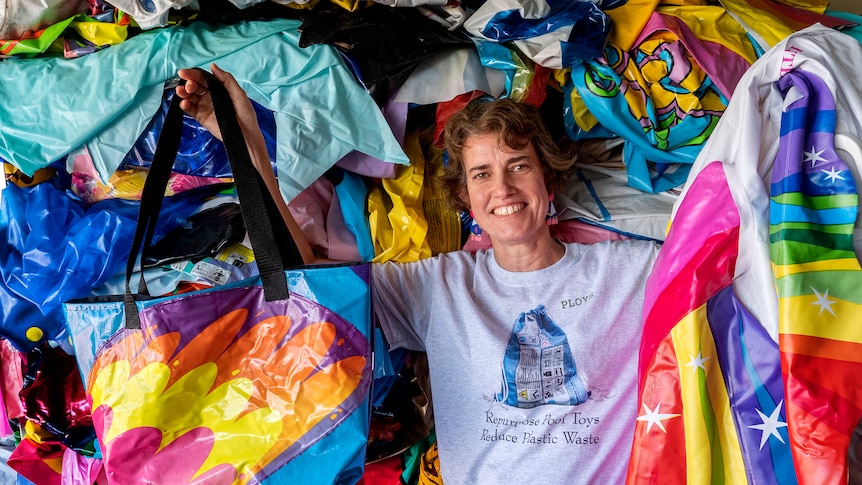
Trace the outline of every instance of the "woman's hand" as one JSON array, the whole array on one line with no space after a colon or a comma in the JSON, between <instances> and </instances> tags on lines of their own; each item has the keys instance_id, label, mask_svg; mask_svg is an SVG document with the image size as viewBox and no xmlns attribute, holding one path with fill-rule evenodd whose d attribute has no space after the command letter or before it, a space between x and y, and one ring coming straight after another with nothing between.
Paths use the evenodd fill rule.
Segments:
<instances>
[{"instance_id":1,"label":"woman's hand","mask_svg":"<svg viewBox=\"0 0 862 485\"><path fill-rule=\"evenodd\" d=\"M307 240L290 212L279 190L277 181L271 165L264 137L258 123L256 113L252 104L246 93L231 74L221 69L214 62L211 66L212 73L225 87L232 101L241 130L246 142L252 162L264 181L299 249L305 263L315 263L316 258ZM196 69L179 69L178 76L186 81L184 85L177 86L175 92L182 100L179 107L221 141L224 141L217 122L206 78L202 72Z\"/></svg>"},{"instance_id":2,"label":"woman's hand","mask_svg":"<svg viewBox=\"0 0 862 485\"><path fill-rule=\"evenodd\" d=\"M178 76L186 81L185 85L176 86L176 94L183 99L180 104L181 109L194 119L216 137L222 141L222 137L213 109L212 101L204 74L196 69L179 69ZM211 68L213 76L223 83L233 103L243 134L250 146L254 146L252 142L259 136L263 142L263 138L258 124L255 111L246 93L239 85L232 74L221 69L213 62Z\"/></svg>"}]
</instances>

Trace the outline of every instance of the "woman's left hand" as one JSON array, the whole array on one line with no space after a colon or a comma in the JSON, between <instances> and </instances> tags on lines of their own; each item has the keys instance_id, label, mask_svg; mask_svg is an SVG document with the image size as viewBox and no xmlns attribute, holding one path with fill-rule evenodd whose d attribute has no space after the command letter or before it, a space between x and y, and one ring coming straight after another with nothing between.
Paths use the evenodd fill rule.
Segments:
<instances>
[{"instance_id":1,"label":"woman's left hand","mask_svg":"<svg viewBox=\"0 0 862 485\"><path fill-rule=\"evenodd\" d=\"M299 249L304 261L309 264L315 262L316 258L305 236L294 219L280 192L270 161L264 137L257 120L257 114L249 98L232 74L221 69L213 62L211 68L213 76L224 85L232 101L241 130L249 151L252 162L264 181ZM224 141L217 122L206 77L199 69L179 69L178 76L185 80L185 84L177 86L175 92L182 100L179 107L220 140Z\"/></svg>"},{"instance_id":2,"label":"woman's left hand","mask_svg":"<svg viewBox=\"0 0 862 485\"><path fill-rule=\"evenodd\" d=\"M212 101L204 74L196 69L181 69L177 72L180 78L186 80L185 84L176 87L175 94L183 99L180 104L181 109L194 119L217 138L223 141L213 108ZM263 138L258 123L256 113L245 91L239 85L233 75L221 69L214 62L211 66L213 76L223 84L232 100L243 135L250 146L255 146L258 136L263 143Z\"/></svg>"}]
</instances>

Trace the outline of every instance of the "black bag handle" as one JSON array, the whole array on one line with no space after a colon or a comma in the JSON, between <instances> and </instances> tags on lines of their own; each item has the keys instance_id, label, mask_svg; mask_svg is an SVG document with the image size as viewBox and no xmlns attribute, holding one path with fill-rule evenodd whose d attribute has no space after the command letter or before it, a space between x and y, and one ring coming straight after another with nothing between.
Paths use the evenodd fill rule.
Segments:
<instances>
[{"instance_id":1,"label":"black bag handle","mask_svg":"<svg viewBox=\"0 0 862 485\"><path fill-rule=\"evenodd\" d=\"M212 98L213 106L233 175L243 217L247 229L267 301L283 300L290 296L284 270L303 265L302 256L262 178L254 167L231 100L226 88L211 74L203 70ZM179 105L182 99L174 94L161 130L152 162L142 193L138 218L126 269L126 286L124 299L125 315L125 326L130 329L141 328L135 300L138 295L149 296L142 270L137 295L131 293L130 282L138 254L145 255L151 244L165 192L179 147L184 114Z\"/></svg>"}]
</instances>

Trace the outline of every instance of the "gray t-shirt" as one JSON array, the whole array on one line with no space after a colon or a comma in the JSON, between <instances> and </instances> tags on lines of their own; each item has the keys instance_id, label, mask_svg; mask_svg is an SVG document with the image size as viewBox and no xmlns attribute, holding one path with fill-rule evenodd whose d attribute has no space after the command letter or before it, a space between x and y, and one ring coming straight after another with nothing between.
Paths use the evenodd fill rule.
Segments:
<instances>
[{"instance_id":1,"label":"gray t-shirt","mask_svg":"<svg viewBox=\"0 0 862 485\"><path fill-rule=\"evenodd\" d=\"M514 483L570 484L575 483L624 483L637 411L636 380L644 284L659 249L655 243L629 240L584 245L567 243L564 258L548 268L530 272L508 272L495 264L493 249L476 253L454 252L407 264L389 263L374 265L374 306L390 346L427 351L442 477L446 485Z\"/></svg>"}]
</instances>

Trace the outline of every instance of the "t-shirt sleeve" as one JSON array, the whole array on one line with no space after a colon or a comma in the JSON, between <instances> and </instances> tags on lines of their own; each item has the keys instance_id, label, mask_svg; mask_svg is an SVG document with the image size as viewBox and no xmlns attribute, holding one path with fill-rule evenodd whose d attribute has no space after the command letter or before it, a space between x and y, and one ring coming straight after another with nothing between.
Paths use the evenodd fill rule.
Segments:
<instances>
[{"instance_id":1,"label":"t-shirt sleeve","mask_svg":"<svg viewBox=\"0 0 862 485\"><path fill-rule=\"evenodd\" d=\"M373 287L372 299L374 312L383 330L390 347L424 351L429 319L430 292L432 284L432 265L425 260L413 263L403 263L389 262L372 265Z\"/></svg>"}]
</instances>

